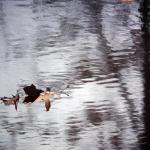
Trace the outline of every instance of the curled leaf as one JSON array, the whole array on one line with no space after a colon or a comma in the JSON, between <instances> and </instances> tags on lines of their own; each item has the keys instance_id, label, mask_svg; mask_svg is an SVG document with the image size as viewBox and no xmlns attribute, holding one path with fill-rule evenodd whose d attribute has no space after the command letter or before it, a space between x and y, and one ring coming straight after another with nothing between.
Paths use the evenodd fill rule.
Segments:
<instances>
[{"instance_id":1,"label":"curled leaf","mask_svg":"<svg viewBox=\"0 0 150 150\"><path fill-rule=\"evenodd\" d=\"M50 92L46 91L48 92L44 92L40 94L40 96L35 100L38 101L44 101L45 103L46 112L47 110L48 112L51 106L51 100L50 102L49 97L54 93Z\"/></svg>"},{"instance_id":2,"label":"curled leaf","mask_svg":"<svg viewBox=\"0 0 150 150\"><path fill-rule=\"evenodd\" d=\"M10 105L15 105L15 108L17 111L17 107L20 97L18 93L18 91L16 95L17 96L12 96L11 98L5 97L1 98L1 99L5 105L9 106Z\"/></svg>"},{"instance_id":3,"label":"curled leaf","mask_svg":"<svg viewBox=\"0 0 150 150\"><path fill-rule=\"evenodd\" d=\"M45 103L46 112L47 110L48 112L51 106L51 102L49 98L52 96L57 95L56 93L51 91L50 88L46 88L46 91L41 93L40 96L35 100L38 101L44 101Z\"/></svg>"},{"instance_id":4,"label":"curled leaf","mask_svg":"<svg viewBox=\"0 0 150 150\"><path fill-rule=\"evenodd\" d=\"M23 88L24 91L27 95L24 100L23 103L25 103L34 102L39 96L41 92L42 94L43 90L39 89L37 89L35 85L31 84L30 86L27 86Z\"/></svg>"}]
</instances>

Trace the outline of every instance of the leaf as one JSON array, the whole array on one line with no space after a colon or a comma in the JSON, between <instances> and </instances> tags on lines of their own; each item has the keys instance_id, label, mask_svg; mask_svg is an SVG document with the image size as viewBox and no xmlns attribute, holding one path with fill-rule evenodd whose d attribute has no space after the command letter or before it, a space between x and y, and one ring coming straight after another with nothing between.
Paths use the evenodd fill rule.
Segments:
<instances>
[{"instance_id":1,"label":"leaf","mask_svg":"<svg viewBox=\"0 0 150 150\"><path fill-rule=\"evenodd\" d=\"M20 98L19 94L17 92L16 96L10 97L12 98L5 97L1 98L1 99L5 105L9 106L10 105L15 105L15 109L17 110L17 106Z\"/></svg>"},{"instance_id":2,"label":"leaf","mask_svg":"<svg viewBox=\"0 0 150 150\"><path fill-rule=\"evenodd\" d=\"M46 100L45 103L46 112L47 110L48 112L51 106L51 101L50 100Z\"/></svg>"},{"instance_id":3,"label":"leaf","mask_svg":"<svg viewBox=\"0 0 150 150\"><path fill-rule=\"evenodd\" d=\"M43 90L39 89L37 89L35 85L31 84L30 86L27 86L23 88L24 92L29 96L26 96L23 102L24 103L34 102L40 95L41 92L42 94Z\"/></svg>"},{"instance_id":4,"label":"leaf","mask_svg":"<svg viewBox=\"0 0 150 150\"><path fill-rule=\"evenodd\" d=\"M34 101L44 101L45 103L46 112L47 110L48 112L51 106L51 102L49 98L50 97L56 95L56 93L54 92L52 92L47 89L46 91L40 94L40 96Z\"/></svg>"}]
</instances>

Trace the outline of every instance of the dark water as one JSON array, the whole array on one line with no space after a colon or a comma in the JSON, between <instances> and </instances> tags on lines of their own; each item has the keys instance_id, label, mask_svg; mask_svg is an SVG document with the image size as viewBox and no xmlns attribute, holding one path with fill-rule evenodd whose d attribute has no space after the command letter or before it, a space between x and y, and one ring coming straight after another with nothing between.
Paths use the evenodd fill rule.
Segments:
<instances>
[{"instance_id":1,"label":"dark water","mask_svg":"<svg viewBox=\"0 0 150 150\"><path fill-rule=\"evenodd\" d=\"M107 0L103 1L99 0L19 0L1 0L0 5L0 96L9 96L16 93L16 90L23 85L33 83L40 88L51 86L61 90L68 85L70 87L66 90L70 95L69 97L62 95L60 99L54 99L52 103L52 107L50 111L46 112L42 104L34 103L30 105L19 104L17 113L13 106L7 107L0 104L0 150L33 150L31 149L44 150L52 149L57 150L139 150L144 129L143 113L144 101L143 103L144 93L143 61L144 53L141 44L142 38L140 13L138 11L139 3L135 1L128 3L124 3L118 0Z\"/></svg>"}]
</instances>

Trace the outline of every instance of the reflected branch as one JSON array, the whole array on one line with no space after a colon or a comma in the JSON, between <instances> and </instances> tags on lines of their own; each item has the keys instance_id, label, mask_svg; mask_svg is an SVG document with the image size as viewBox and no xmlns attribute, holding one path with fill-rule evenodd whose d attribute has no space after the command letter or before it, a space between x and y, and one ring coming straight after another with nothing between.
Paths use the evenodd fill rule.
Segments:
<instances>
[{"instance_id":1,"label":"reflected branch","mask_svg":"<svg viewBox=\"0 0 150 150\"><path fill-rule=\"evenodd\" d=\"M149 16L150 10L150 1L148 0L144 0L141 4L142 19L143 23L143 28L142 26L143 34L143 40L145 56L144 57L144 77L145 81L144 88L144 96L145 94L144 101L144 115L145 131L143 137L141 146L143 150L147 150L150 149L150 77L150 45L149 40L150 42L150 14Z\"/></svg>"}]
</instances>

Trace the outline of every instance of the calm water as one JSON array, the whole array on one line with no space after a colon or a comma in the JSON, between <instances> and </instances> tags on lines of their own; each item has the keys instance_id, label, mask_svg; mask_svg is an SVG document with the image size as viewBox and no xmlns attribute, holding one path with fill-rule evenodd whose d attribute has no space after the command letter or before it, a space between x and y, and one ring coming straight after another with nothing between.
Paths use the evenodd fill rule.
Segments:
<instances>
[{"instance_id":1,"label":"calm water","mask_svg":"<svg viewBox=\"0 0 150 150\"><path fill-rule=\"evenodd\" d=\"M57 89L63 89L69 84L69 88L66 90L71 96L62 95L60 99L54 99L52 103L52 108L47 113L42 103L34 103L31 105L25 105L20 102L17 113L13 106L7 107L2 104L0 106L0 150L92 150L139 150L140 146L141 136L144 131L143 115L144 81L142 72L143 68L143 51L141 47L142 38L141 37L141 27L140 14L138 11L139 3L135 1L130 3L124 3L118 0L58 0L1 0L0 5L0 96L9 96L14 93L24 85L29 85L33 83L39 88L43 88L47 86L51 86Z\"/></svg>"}]
</instances>

